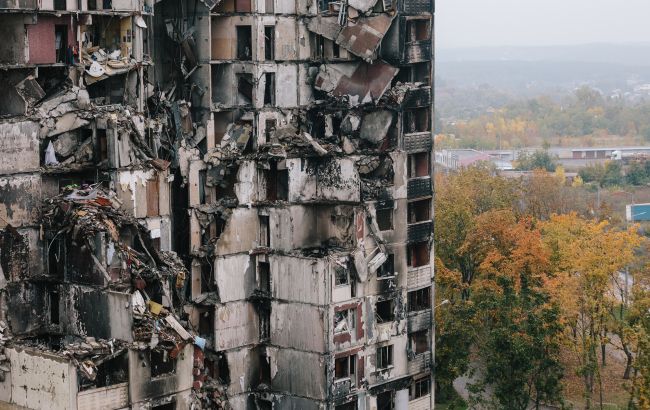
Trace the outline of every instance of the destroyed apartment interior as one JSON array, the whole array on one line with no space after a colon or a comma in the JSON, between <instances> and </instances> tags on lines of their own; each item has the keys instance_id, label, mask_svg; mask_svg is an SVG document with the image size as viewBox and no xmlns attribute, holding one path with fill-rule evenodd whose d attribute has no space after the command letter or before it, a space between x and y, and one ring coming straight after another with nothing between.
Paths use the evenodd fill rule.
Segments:
<instances>
[{"instance_id":1,"label":"destroyed apartment interior","mask_svg":"<svg viewBox=\"0 0 650 410\"><path fill-rule=\"evenodd\" d=\"M432 160L433 0L0 0L0 77L5 95L0 101L0 409L238 409L354 410L429 409L433 407L433 167Z\"/></svg>"}]
</instances>

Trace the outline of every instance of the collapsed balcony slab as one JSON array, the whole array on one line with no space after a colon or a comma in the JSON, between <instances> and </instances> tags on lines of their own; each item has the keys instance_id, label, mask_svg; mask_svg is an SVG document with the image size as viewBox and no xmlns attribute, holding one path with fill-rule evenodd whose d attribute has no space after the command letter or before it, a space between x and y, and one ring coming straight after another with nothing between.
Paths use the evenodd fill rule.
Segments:
<instances>
[{"instance_id":1,"label":"collapsed balcony slab","mask_svg":"<svg viewBox=\"0 0 650 410\"><path fill-rule=\"evenodd\" d=\"M362 104L373 103L379 100L390 87L392 79L399 73L399 69L381 61L376 61L371 64L362 62L356 63L324 64L320 68L314 84L316 89L327 93L334 97L341 98L346 97L350 106L356 106Z\"/></svg>"}]
</instances>

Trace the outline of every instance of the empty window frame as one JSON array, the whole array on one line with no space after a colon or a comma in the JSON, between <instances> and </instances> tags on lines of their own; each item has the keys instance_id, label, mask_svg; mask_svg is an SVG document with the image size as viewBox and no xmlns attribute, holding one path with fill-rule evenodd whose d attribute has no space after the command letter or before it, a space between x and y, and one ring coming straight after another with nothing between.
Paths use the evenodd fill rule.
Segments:
<instances>
[{"instance_id":1,"label":"empty window frame","mask_svg":"<svg viewBox=\"0 0 650 410\"><path fill-rule=\"evenodd\" d=\"M426 132L430 131L430 108L426 107L411 110L404 112L403 131L405 134L414 133Z\"/></svg>"},{"instance_id":2,"label":"empty window frame","mask_svg":"<svg viewBox=\"0 0 650 410\"><path fill-rule=\"evenodd\" d=\"M150 367L151 377L158 377L175 373L175 360L169 357L167 350L150 350Z\"/></svg>"},{"instance_id":3,"label":"empty window frame","mask_svg":"<svg viewBox=\"0 0 650 410\"><path fill-rule=\"evenodd\" d=\"M54 10L60 11L64 11L67 9L66 6L66 0L54 0Z\"/></svg>"},{"instance_id":4,"label":"empty window frame","mask_svg":"<svg viewBox=\"0 0 650 410\"><path fill-rule=\"evenodd\" d=\"M252 105L254 92L253 94L254 87L252 74L237 74L238 102L239 105Z\"/></svg>"},{"instance_id":5,"label":"empty window frame","mask_svg":"<svg viewBox=\"0 0 650 410\"><path fill-rule=\"evenodd\" d=\"M285 167L281 168L277 161L270 161L270 168L264 172L266 187L266 200L271 201L284 201L288 200L289 180L289 171Z\"/></svg>"},{"instance_id":6,"label":"empty window frame","mask_svg":"<svg viewBox=\"0 0 650 410\"><path fill-rule=\"evenodd\" d=\"M266 141L267 143L271 141L271 139L274 134L277 127L277 120L275 119L266 119L265 124L265 133Z\"/></svg>"},{"instance_id":7,"label":"empty window frame","mask_svg":"<svg viewBox=\"0 0 650 410\"><path fill-rule=\"evenodd\" d=\"M430 37L430 21L427 19L412 19L407 21L407 37L406 41L409 43L420 41L427 41Z\"/></svg>"},{"instance_id":8,"label":"empty window frame","mask_svg":"<svg viewBox=\"0 0 650 410\"><path fill-rule=\"evenodd\" d=\"M56 63L68 63L67 58L68 31L68 25L54 25L55 33L55 47ZM65 10L65 7L60 10Z\"/></svg>"},{"instance_id":9,"label":"empty window frame","mask_svg":"<svg viewBox=\"0 0 650 410\"><path fill-rule=\"evenodd\" d=\"M416 355L424 353L429 351L428 331L426 330L410 333L409 334L409 339L410 347L411 351L415 353Z\"/></svg>"},{"instance_id":10,"label":"empty window frame","mask_svg":"<svg viewBox=\"0 0 650 410\"><path fill-rule=\"evenodd\" d=\"M431 168L430 153L426 152L421 153L417 153L408 155L407 163L408 179L413 178L429 176Z\"/></svg>"},{"instance_id":11,"label":"empty window frame","mask_svg":"<svg viewBox=\"0 0 650 410\"><path fill-rule=\"evenodd\" d=\"M259 218L260 233L259 242L259 247L270 247L270 232L269 215L260 215Z\"/></svg>"},{"instance_id":12,"label":"empty window frame","mask_svg":"<svg viewBox=\"0 0 650 410\"><path fill-rule=\"evenodd\" d=\"M407 249L407 265L410 267L415 268L427 265L429 265L430 261L430 253L427 241L418 243L410 244Z\"/></svg>"},{"instance_id":13,"label":"empty window frame","mask_svg":"<svg viewBox=\"0 0 650 410\"><path fill-rule=\"evenodd\" d=\"M394 254L389 254L386 261L380 267L377 271L377 278L387 278L395 276L395 258Z\"/></svg>"},{"instance_id":14,"label":"empty window frame","mask_svg":"<svg viewBox=\"0 0 650 410\"><path fill-rule=\"evenodd\" d=\"M240 60L245 60L247 61L252 59L252 29L250 25L244 25L240 26L236 26L237 46L237 58Z\"/></svg>"},{"instance_id":15,"label":"empty window frame","mask_svg":"<svg viewBox=\"0 0 650 410\"><path fill-rule=\"evenodd\" d=\"M275 59L275 26L265 26L264 30L265 40L265 60L269 61Z\"/></svg>"},{"instance_id":16,"label":"empty window frame","mask_svg":"<svg viewBox=\"0 0 650 410\"><path fill-rule=\"evenodd\" d=\"M355 380L357 355L351 355L344 357L335 359L335 379L337 380L346 378L350 378L353 384Z\"/></svg>"},{"instance_id":17,"label":"empty window frame","mask_svg":"<svg viewBox=\"0 0 650 410\"><path fill-rule=\"evenodd\" d=\"M270 293L271 291L270 264L271 263L265 262L258 262L259 287L257 288L261 291L266 293Z\"/></svg>"},{"instance_id":18,"label":"empty window frame","mask_svg":"<svg viewBox=\"0 0 650 410\"><path fill-rule=\"evenodd\" d=\"M395 394L393 390L380 393L377 397L377 410L395 410Z\"/></svg>"},{"instance_id":19,"label":"empty window frame","mask_svg":"<svg viewBox=\"0 0 650 410\"><path fill-rule=\"evenodd\" d=\"M356 313L356 309L347 309L335 313L334 320L334 333L344 333L353 332L356 328L356 319L357 321Z\"/></svg>"},{"instance_id":20,"label":"empty window frame","mask_svg":"<svg viewBox=\"0 0 650 410\"><path fill-rule=\"evenodd\" d=\"M430 287L424 288L408 292L408 311L413 312L425 310L430 308L431 304L431 291Z\"/></svg>"},{"instance_id":21,"label":"empty window frame","mask_svg":"<svg viewBox=\"0 0 650 410\"><path fill-rule=\"evenodd\" d=\"M376 209L376 213L377 223L380 231L387 231L393 229L393 208L391 207L389 208L382 208Z\"/></svg>"},{"instance_id":22,"label":"empty window frame","mask_svg":"<svg viewBox=\"0 0 650 410\"><path fill-rule=\"evenodd\" d=\"M377 369L385 369L393 365L393 345L386 345L388 346L379 347L376 352L376 365Z\"/></svg>"},{"instance_id":23,"label":"empty window frame","mask_svg":"<svg viewBox=\"0 0 650 410\"><path fill-rule=\"evenodd\" d=\"M431 199L426 199L410 202L408 205L408 223L412 224L429 221L431 220Z\"/></svg>"},{"instance_id":24,"label":"empty window frame","mask_svg":"<svg viewBox=\"0 0 650 410\"><path fill-rule=\"evenodd\" d=\"M428 395L430 391L430 384L431 386L430 376L426 376L426 377L414 380L411 385L409 391L409 398L411 401Z\"/></svg>"},{"instance_id":25,"label":"empty window frame","mask_svg":"<svg viewBox=\"0 0 650 410\"><path fill-rule=\"evenodd\" d=\"M265 75L265 81L264 104L266 106L271 106L275 105L276 85L275 77L275 73L267 72Z\"/></svg>"},{"instance_id":26,"label":"empty window frame","mask_svg":"<svg viewBox=\"0 0 650 410\"><path fill-rule=\"evenodd\" d=\"M356 400L341 405L337 405L335 406L335 410L357 410L357 402Z\"/></svg>"},{"instance_id":27,"label":"empty window frame","mask_svg":"<svg viewBox=\"0 0 650 410\"><path fill-rule=\"evenodd\" d=\"M335 286L341 286L348 285L350 281L349 278L349 274L348 270L343 267L339 266L337 266L336 265L334 274L335 278Z\"/></svg>"},{"instance_id":28,"label":"empty window frame","mask_svg":"<svg viewBox=\"0 0 650 410\"><path fill-rule=\"evenodd\" d=\"M394 321L395 317L394 308L395 304L393 299L386 300L380 301L376 303L375 310L376 319L377 323L385 323Z\"/></svg>"}]
</instances>

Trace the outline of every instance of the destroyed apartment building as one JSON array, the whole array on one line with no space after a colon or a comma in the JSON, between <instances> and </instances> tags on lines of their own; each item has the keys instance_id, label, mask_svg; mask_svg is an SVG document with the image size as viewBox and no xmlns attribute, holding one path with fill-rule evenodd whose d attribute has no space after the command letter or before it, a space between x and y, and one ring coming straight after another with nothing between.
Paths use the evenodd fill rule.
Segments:
<instances>
[{"instance_id":1,"label":"destroyed apartment building","mask_svg":"<svg viewBox=\"0 0 650 410\"><path fill-rule=\"evenodd\" d=\"M0 101L0 407L40 409L328 409L347 410L429 409L433 407L433 242L432 118L433 0L0 0L0 77L5 95Z\"/></svg>"}]
</instances>

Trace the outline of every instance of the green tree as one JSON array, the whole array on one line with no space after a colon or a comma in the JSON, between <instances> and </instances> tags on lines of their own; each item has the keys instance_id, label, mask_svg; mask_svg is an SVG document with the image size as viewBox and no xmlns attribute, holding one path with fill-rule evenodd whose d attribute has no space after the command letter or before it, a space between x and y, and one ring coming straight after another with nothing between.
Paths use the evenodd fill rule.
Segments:
<instances>
[{"instance_id":1,"label":"green tree","mask_svg":"<svg viewBox=\"0 0 650 410\"><path fill-rule=\"evenodd\" d=\"M621 163L618 161L608 161L605 166L605 170L601 184L603 186L613 186L622 185L624 181Z\"/></svg>"},{"instance_id":2,"label":"green tree","mask_svg":"<svg viewBox=\"0 0 650 410\"><path fill-rule=\"evenodd\" d=\"M517 169L527 171L538 170L540 169L549 172L554 172L557 167L556 161L547 150L537 150L531 154L523 153L525 152L520 153L517 163Z\"/></svg>"},{"instance_id":3,"label":"green tree","mask_svg":"<svg viewBox=\"0 0 650 410\"><path fill-rule=\"evenodd\" d=\"M645 184L648 178L645 167L640 164L642 163L637 162L633 162L626 173L626 182L631 185L639 186Z\"/></svg>"}]
</instances>

